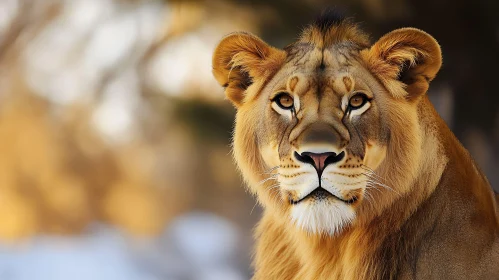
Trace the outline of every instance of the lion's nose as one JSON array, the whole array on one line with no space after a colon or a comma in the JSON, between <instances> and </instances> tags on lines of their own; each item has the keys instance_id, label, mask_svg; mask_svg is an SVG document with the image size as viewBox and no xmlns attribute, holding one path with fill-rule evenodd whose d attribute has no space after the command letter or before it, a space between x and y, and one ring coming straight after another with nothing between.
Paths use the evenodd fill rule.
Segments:
<instances>
[{"instance_id":1,"label":"lion's nose","mask_svg":"<svg viewBox=\"0 0 499 280\"><path fill-rule=\"evenodd\" d=\"M338 162L342 160L345 154L344 152L337 154L333 152L318 153L306 152L299 153L295 151L294 155L297 160L302 162L311 164L316 170L320 178L323 171L329 164L333 164Z\"/></svg>"}]
</instances>

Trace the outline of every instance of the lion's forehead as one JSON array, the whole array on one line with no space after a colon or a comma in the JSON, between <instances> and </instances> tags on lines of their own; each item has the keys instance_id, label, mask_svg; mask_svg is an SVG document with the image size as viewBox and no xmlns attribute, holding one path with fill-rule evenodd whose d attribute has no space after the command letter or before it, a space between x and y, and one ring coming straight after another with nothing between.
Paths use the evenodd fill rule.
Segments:
<instances>
[{"instance_id":1,"label":"lion's forehead","mask_svg":"<svg viewBox=\"0 0 499 280\"><path fill-rule=\"evenodd\" d=\"M279 73L275 76L271 85L272 91L287 91L296 95L301 98L307 95L328 95L332 94L341 97L348 93L361 88L365 88L365 84L359 78L359 72L362 72L361 66L358 61L357 52L344 47L333 47L326 49L313 48L305 44L305 46L298 45L288 51L288 59Z\"/></svg>"}]
</instances>

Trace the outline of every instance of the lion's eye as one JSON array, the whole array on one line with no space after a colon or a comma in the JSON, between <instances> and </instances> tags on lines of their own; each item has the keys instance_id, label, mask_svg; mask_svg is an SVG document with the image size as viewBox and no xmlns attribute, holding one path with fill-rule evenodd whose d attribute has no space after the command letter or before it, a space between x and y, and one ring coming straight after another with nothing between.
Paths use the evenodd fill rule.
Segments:
<instances>
[{"instance_id":1,"label":"lion's eye","mask_svg":"<svg viewBox=\"0 0 499 280\"><path fill-rule=\"evenodd\" d=\"M294 105L294 101L293 99L288 93L282 92L283 93L279 93L276 97L273 98L273 102L275 102L279 107L283 109L288 110L292 109Z\"/></svg>"},{"instance_id":2,"label":"lion's eye","mask_svg":"<svg viewBox=\"0 0 499 280\"><path fill-rule=\"evenodd\" d=\"M350 98L349 103L349 107L352 109L357 109L363 106L367 101L368 100L366 95L362 93L358 93L356 94Z\"/></svg>"}]
</instances>

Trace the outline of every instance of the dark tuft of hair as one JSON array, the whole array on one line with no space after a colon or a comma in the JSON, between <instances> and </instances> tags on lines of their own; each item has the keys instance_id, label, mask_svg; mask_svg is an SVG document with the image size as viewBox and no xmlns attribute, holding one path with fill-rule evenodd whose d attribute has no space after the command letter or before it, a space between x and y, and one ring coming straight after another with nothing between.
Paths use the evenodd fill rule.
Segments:
<instances>
[{"instance_id":1,"label":"dark tuft of hair","mask_svg":"<svg viewBox=\"0 0 499 280\"><path fill-rule=\"evenodd\" d=\"M361 48L365 48L370 45L369 36L361 30L352 18L347 18L341 13L336 10L329 9L324 11L316 20L304 29L300 37L300 42L309 43L323 48L326 47L343 42L352 43L356 44Z\"/></svg>"},{"instance_id":2,"label":"dark tuft of hair","mask_svg":"<svg viewBox=\"0 0 499 280\"><path fill-rule=\"evenodd\" d=\"M311 25L317 28L322 32L324 32L331 28L331 27L340 25L343 23L347 22L348 20L340 11L331 9L326 9L328 10L323 11L320 16L316 18L314 22Z\"/></svg>"}]
</instances>

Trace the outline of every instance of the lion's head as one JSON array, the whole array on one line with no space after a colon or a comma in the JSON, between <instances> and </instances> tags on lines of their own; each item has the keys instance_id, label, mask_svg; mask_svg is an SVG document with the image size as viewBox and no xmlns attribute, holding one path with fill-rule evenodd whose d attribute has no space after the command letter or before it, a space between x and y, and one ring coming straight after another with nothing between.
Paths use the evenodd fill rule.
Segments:
<instances>
[{"instance_id":1,"label":"lion's head","mask_svg":"<svg viewBox=\"0 0 499 280\"><path fill-rule=\"evenodd\" d=\"M396 196L409 191L410 182L416 174L421 155L420 151L422 132L417 121L421 116L418 106L441 65L441 55L438 43L425 32L410 28L399 29L388 33L371 46L367 36L348 20L334 20L327 18L308 26L298 41L281 50L270 46L256 36L246 33L234 33L225 37L216 48L213 59L213 72L218 82L225 88L226 96L238 108L234 136L234 154L238 165L249 185L265 208L285 217L308 232L335 234L353 222L368 219L387 208Z\"/></svg>"}]
</instances>

